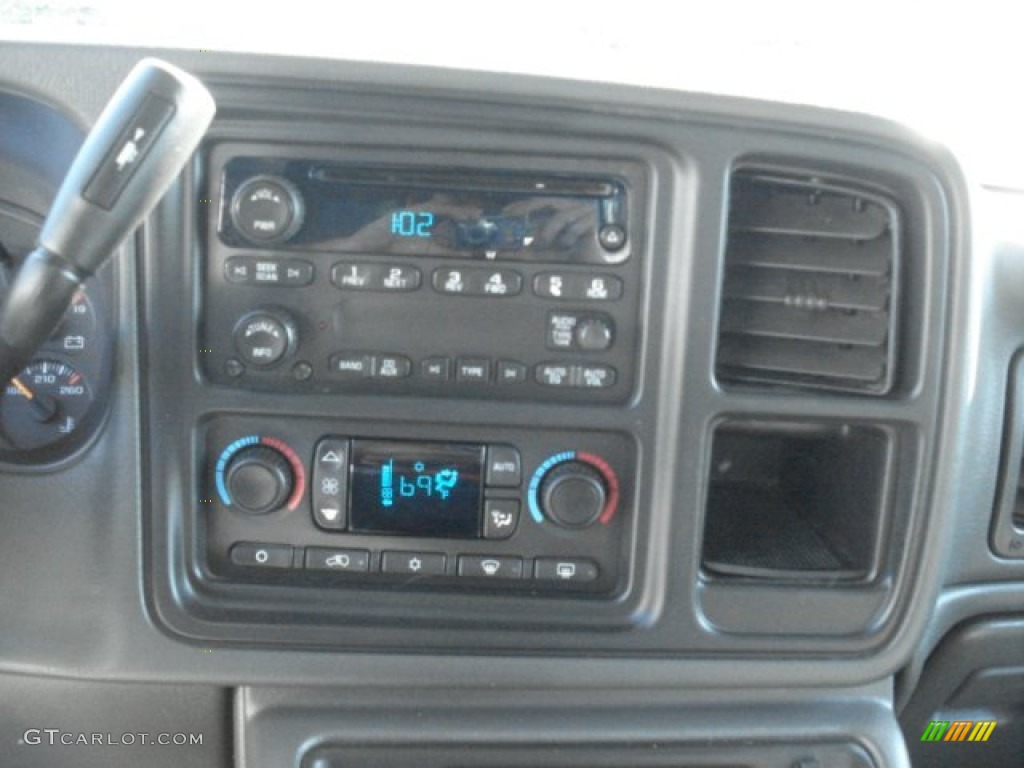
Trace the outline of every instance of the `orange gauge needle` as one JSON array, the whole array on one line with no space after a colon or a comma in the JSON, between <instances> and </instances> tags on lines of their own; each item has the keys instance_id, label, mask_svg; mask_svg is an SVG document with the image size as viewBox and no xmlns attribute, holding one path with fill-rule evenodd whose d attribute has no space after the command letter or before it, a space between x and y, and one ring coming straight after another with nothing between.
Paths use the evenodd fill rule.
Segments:
<instances>
[{"instance_id":1,"label":"orange gauge needle","mask_svg":"<svg viewBox=\"0 0 1024 768\"><path fill-rule=\"evenodd\" d=\"M57 404L54 399L45 395L42 397L37 397L18 377L12 378L12 383L19 393L27 399L34 418L40 422L46 422L51 420L57 413Z\"/></svg>"},{"instance_id":2,"label":"orange gauge needle","mask_svg":"<svg viewBox=\"0 0 1024 768\"><path fill-rule=\"evenodd\" d=\"M10 381L20 393L29 400L34 400L34 395L30 389L20 381L19 377L15 377Z\"/></svg>"}]
</instances>

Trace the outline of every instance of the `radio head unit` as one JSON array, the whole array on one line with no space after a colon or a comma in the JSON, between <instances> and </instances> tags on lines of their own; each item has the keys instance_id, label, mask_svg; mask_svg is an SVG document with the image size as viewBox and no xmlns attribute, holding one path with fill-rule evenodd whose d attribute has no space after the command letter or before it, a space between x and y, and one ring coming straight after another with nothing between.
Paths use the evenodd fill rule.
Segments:
<instances>
[{"instance_id":1,"label":"radio head unit","mask_svg":"<svg viewBox=\"0 0 1024 768\"><path fill-rule=\"evenodd\" d=\"M622 403L629 399L635 383L642 281L642 166L608 161L554 161L542 170L511 158L458 169L399 162L390 152L388 163L371 163L363 153L222 142L209 151L206 187L199 191L211 210L201 243L205 265L198 359L206 378L221 385L273 392L414 395L559 402Z\"/></svg>"}]
</instances>

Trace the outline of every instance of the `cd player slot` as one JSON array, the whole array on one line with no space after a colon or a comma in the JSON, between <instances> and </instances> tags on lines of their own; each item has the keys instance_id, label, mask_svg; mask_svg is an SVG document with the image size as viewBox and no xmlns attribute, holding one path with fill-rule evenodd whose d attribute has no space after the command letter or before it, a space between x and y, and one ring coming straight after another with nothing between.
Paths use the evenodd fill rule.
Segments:
<instances>
[{"instance_id":1,"label":"cd player slot","mask_svg":"<svg viewBox=\"0 0 1024 768\"><path fill-rule=\"evenodd\" d=\"M407 188L434 188L440 186L453 190L486 192L490 191L509 192L527 195L564 196L601 198L620 197L625 193L619 185L604 180L553 176L536 176L501 174L489 174L401 168L367 168L348 166L313 166L309 171L310 178L319 182Z\"/></svg>"}]
</instances>

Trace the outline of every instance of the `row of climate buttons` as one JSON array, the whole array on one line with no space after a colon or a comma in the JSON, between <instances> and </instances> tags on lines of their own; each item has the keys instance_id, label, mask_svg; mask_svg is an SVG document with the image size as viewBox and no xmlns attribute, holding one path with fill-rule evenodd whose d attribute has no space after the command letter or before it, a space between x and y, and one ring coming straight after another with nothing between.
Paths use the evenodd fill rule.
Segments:
<instances>
[{"instance_id":1,"label":"row of climate buttons","mask_svg":"<svg viewBox=\"0 0 1024 768\"><path fill-rule=\"evenodd\" d=\"M234 565L262 568L286 568L301 567L307 570L365 574L374 573L406 577L451 576L487 580L519 580L530 578L541 581L569 583L589 583L597 580L599 573L598 565L589 558L559 557L542 557L530 559L517 556L478 554L461 554L451 557L443 553L404 551L383 551L378 558L366 549L311 547L302 548L284 544L239 542L230 548L230 560Z\"/></svg>"},{"instance_id":2,"label":"row of climate buttons","mask_svg":"<svg viewBox=\"0 0 1024 768\"><path fill-rule=\"evenodd\" d=\"M516 270L473 267L436 268L432 274L432 285L435 291L445 295L500 298L518 295L523 291L524 277ZM389 293L417 291L424 284L422 271L415 266L356 262L338 262L331 268L331 281L339 290ZM298 287L312 284L315 278L315 266L310 262L295 258L284 259L249 256L233 256L225 263L225 278L235 284ZM555 300L590 301L616 301L623 296L623 282L618 276L552 272L544 272L533 278L533 293L538 297Z\"/></svg>"},{"instance_id":3,"label":"row of climate buttons","mask_svg":"<svg viewBox=\"0 0 1024 768\"><path fill-rule=\"evenodd\" d=\"M456 359L436 357L422 360L419 365L419 376L422 380L440 382L452 381L475 384L523 384L529 379L529 367L521 362L504 360L494 361L484 358L462 358ZM377 379L390 380L407 378L413 375L413 361L403 355L359 353L339 353L331 356L328 368L334 379ZM614 385L618 376L615 367L602 364L577 364L558 362L546 362L534 366L534 380L545 387L603 389Z\"/></svg>"}]
</instances>

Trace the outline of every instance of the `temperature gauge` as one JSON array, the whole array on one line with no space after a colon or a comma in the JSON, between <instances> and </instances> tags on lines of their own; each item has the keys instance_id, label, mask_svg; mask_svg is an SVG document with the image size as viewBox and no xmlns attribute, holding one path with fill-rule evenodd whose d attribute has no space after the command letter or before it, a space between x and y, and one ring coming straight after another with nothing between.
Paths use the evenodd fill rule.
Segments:
<instances>
[{"instance_id":1,"label":"temperature gauge","mask_svg":"<svg viewBox=\"0 0 1024 768\"><path fill-rule=\"evenodd\" d=\"M15 379L0 382L0 473L10 466L46 471L57 466L88 444L102 425L110 399L114 348L113 344L110 302L114 287L112 265L107 265L76 293L69 308L51 336L40 348L35 357ZM0 204L0 305L4 300L11 272L17 267L39 237L38 222L27 214L15 213Z\"/></svg>"},{"instance_id":2,"label":"temperature gauge","mask_svg":"<svg viewBox=\"0 0 1024 768\"><path fill-rule=\"evenodd\" d=\"M0 402L0 424L7 439L16 449L31 450L46 447L60 442L72 435L88 411L93 399L93 395L85 378L72 365L54 360L39 359L33 362L8 384Z\"/></svg>"}]
</instances>

